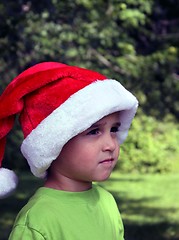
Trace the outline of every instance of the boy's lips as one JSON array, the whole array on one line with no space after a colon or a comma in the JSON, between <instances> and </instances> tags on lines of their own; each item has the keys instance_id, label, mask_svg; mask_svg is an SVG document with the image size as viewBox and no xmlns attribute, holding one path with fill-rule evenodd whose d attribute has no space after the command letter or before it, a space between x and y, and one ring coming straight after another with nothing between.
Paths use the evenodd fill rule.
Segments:
<instances>
[{"instance_id":1,"label":"boy's lips","mask_svg":"<svg viewBox=\"0 0 179 240\"><path fill-rule=\"evenodd\" d=\"M99 162L99 164L110 164L115 160L112 158L108 159L106 159Z\"/></svg>"}]
</instances>

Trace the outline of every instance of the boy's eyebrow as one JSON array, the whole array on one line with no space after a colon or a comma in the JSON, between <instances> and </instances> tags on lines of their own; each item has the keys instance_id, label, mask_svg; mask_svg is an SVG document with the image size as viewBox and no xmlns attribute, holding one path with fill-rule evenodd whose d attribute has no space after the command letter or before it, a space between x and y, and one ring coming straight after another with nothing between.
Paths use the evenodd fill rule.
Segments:
<instances>
[{"instance_id":1,"label":"boy's eyebrow","mask_svg":"<svg viewBox=\"0 0 179 240\"><path fill-rule=\"evenodd\" d=\"M105 125L107 123L94 123L94 124L89 127L91 128L95 128Z\"/></svg>"},{"instance_id":2,"label":"boy's eyebrow","mask_svg":"<svg viewBox=\"0 0 179 240\"><path fill-rule=\"evenodd\" d=\"M121 122L117 122L115 123L119 128L121 126Z\"/></svg>"}]
</instances>

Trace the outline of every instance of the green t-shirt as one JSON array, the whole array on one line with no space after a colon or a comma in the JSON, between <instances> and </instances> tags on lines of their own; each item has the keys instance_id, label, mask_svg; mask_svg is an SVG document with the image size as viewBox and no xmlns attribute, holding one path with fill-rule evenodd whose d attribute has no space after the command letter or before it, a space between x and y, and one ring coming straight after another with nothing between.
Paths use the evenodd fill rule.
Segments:
<instances>
[{"instance_id":1,"label":"green t-shirt","mask_svg":"<svg viewBox=\"0 0 179 240\"><path fill-rule=\"evenodd\" d=\"M37 190L35 194L24 207L20 212L17 217L10 235L9 240L76 240L123 240L123 225L115 200L111 194L97 185L93 185L91 190L80 192L71 192L61 191L43 187Z\"/></svg>"}]
</instances>

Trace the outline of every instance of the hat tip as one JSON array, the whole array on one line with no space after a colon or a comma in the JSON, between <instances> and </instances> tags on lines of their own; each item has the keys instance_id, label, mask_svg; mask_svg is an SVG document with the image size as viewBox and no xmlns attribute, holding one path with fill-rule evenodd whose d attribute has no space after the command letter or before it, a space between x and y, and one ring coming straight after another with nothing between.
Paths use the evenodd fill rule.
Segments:
<instances>
[{"instance_id":1,"label":"hat tip","mask_svg":"<svg viewBox=\"0 0 179 240\"><path fill-rule=\"evenodd\" d=\"M11 195L15 190L17 186L18 182L18 178L16 174L11 170L4 168L0 168L0 199L6 198L7 197Z\"/></svg>"}]
</instances>

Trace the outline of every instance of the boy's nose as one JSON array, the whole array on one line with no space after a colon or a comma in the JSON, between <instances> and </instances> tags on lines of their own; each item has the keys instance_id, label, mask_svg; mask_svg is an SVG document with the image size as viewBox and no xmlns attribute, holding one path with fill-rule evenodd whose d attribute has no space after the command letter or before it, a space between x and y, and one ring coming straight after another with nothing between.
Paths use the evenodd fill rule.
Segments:
<instances>
[{"instance_id":1,"label":"boy's nose","mask_svg":"<svg viewBox=\"0 0 179 240\"><path fill-rule=\"evenodd\" d=\"M111 152L115 150L116 148L117 141L116 137L109 135L107 137L106 135L103 143L103 151L111 151Z\"/></svg>"}]
</instances>

